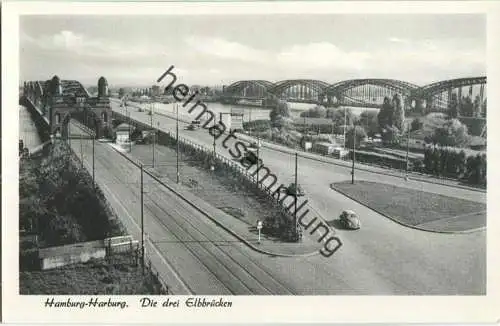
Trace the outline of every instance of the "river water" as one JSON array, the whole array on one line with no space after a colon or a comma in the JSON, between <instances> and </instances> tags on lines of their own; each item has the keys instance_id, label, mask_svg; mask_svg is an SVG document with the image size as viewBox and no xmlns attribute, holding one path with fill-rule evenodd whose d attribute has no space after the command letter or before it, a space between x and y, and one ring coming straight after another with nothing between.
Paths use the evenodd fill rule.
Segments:
<instances>
[{"instance_id":1,"label":"river water","mask_svg":"<svg viewBox=\"0 0 500 326\"><path fill-rule=\"evenodd\" d=\"M41 144L42 142L34 122L32 121L31 116L27 108L23 106L19 105L19 139L24 141L24 146L30 150Z\"/></svg>"},{"instance_id":2,"label":"river water","mask_svg":"<svg viewBox=\"0 0 500 326\"><path fill-rule=\"evenodd\" d=\"M256 120L269 120L269 117L271 110L257 107L238 105L232 105L209 102L206 103L207 109L218 115L221 113L229 113L234 109L238 109L243 115L243 120L244 122ZM294 119L300 117L300 113L314 107L316 104L294 103L288 102L291 115ZM154 103L153 106L156 112L161 111L175 114L175 105L173 104ZM179 114L184 117L188 115L187 110L193 106L189 103L186 107L182 107L183 102L179 102ZM356 107L347 107L356 115L357 115L366 110L375 110L373 109L362 108ZM143 104L143 107L148 108L152 105L150 104ZM193 119L196 112L199 112L199 108L191 115ZM344 107L340 107L339 110L343 110Z\"/></svg>"}]
</instances>

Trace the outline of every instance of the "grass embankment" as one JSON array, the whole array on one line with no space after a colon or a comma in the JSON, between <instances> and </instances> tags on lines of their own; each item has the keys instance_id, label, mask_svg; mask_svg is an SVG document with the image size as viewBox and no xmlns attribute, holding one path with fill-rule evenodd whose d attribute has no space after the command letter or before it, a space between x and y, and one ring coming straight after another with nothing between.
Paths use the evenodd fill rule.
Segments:
<instances>
[{"instance_id":1,"label":"grass embankment","mask_svg":"<svg viewBox=\"0 0 500 326\"><path fill-rule=\"evenodd\" d=\"M213 172L207 170L203 162L193 155L182 153L180 159L180 181L184 186L188 187L190 192L209 203L250 226L254 226L257 220L264 220L268 218L274 218L279 213L266 198L258 195L243 184L240 179L236 175L225 169L217 169ZM166 146L158 145L155 147L158 166L154 168L154 173L159 177L167 177L173 181L176 180L176 151ZM131 155L143 162L147 162L151 160L151 145L136 145L133 149Z\"/></svg>"},{"instance_id":2,"label":"grass embankment","mask_svg":"<svg viewBox=\"0 0 500 326\"><path fill-rule=\"evenodd\" d=\"M336 183L332 185L335 189L344 194L382 214L387 216L403 224L437 232L464 231L480 228L486 226L486 208L485 204L412 189L374 182L358 181L354 184L347 182Z\"/></svg>"},{"instance_id":3,"label":"grass embankment","mask_svg":"<svg viewBox=\"0 0 500 326\"><path fill-rule=\"evenodd\" d=\"M38 249L47 247L58 246L122 235L126 232L106 200L99 188L93 189L91 176L81 166L66 144L61 141L52 146L44 156L33 159L21 159L20 164L19 192L20 196L20 229L31 236L20 236L20 294L128 294L145 293L156 294L160 293L158 282L148 270L143 277L142 272L129 257L113 256L113 261L94 261L84 264L78 264L52 270L40 271L37 265Z\"/></svg>"},{"instance_id":4,"label":"grass embankment","mask_svg":"<svg viewBox=\"0 0 500 326\"><path fill-rule=\"evenodd\" d=\"M20 165L19 193L20 199L20 228L38 235L38 247L57 246L79 242L96 240L111 236L124 235L124 230L99 189L93 190L91 176L81 166L64 142L57 142L46 155L40 158L31 160L21 160Z\"/></svg>"}]
</instances>

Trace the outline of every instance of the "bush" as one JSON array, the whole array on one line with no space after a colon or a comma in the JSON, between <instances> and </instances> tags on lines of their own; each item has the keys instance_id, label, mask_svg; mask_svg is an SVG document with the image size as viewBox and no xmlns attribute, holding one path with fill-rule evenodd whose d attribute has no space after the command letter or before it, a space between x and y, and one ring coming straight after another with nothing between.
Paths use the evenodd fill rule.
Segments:
<instances>
[{"instance_id":1,"label":"bush","mask_svg":"<svg viewBox=\"0 0 500 326\"><path fill-rule=\"evenodd\" d=\"M475 155L466 156L465 152L463 151L457 153L457 151L444 148L426 148L424 152L424 158L423 162L424 166L424 172L438 176L444 176L459 179L463 179L467 182L474 185L485 186L487 182L486 167L487 160L485 154L481 155Z\"/></svg>"},{"instance_id":2,"label":"bush","mask_svg":"<svg viewBox=\"0 0 500 326\"><path fill-rule=\"evenodd\" d=\"M112 228L110 220L113 214L102 193L94 190L90 175L80 167L79 163L66 144L58 141L55 145L51 147L48 156L42 159L37 166L22 163L21 168L22 182L19 183L23 190L20 197L20 225L29 227L38 230L41 244L54 246L83 241L102 239L112 232L117 232L116 220Z\"/></svg>"}]
</instances>

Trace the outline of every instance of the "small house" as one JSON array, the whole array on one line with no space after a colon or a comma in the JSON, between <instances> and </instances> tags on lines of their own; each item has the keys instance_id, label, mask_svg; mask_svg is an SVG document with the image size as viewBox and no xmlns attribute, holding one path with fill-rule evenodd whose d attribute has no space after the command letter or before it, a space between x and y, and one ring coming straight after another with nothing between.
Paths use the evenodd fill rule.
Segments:
<instances>
[{"instance_id":1,"label":"small house","mask_svg":"<svg viewBox=\"0 0 500 326\"><path fill-rule=\"evenodd\" d=\"M131 134L133 133L134 129L134 127L126 123L121 123L123 124L118 125L115 130L116 132L116 143L118 144L129 143L131 138Z\"/></svg>"}]
</instances>

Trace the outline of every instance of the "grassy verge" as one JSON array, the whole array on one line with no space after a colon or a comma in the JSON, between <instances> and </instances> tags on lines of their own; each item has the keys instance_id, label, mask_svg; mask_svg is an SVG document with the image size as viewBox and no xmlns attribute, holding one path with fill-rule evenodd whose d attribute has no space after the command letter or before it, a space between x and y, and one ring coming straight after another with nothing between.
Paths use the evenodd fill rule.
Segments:
<instances>
[{"instance_id":1,"label":"grassy verge","mask_svg":"<svg viewBox=\"0 0 500 326\"><path fill-rule=\"evenodd\" d=\"M266 198L258 195L254 192L246 187L237 176L224 169L217 169L213 172L207 170L203 163L197 158L182 152L180 160L180 182L189 189L190 192L214 206L220 209L239 220L246 223L250 226L254 226L257 220L264 220L267 218L272 218L280 214ZM160 145L156 145L156 166L154 170L154 174L159 177L167 177L173 181L176 180L176 151L168 147ZM136 145L133 149L130 155L138 159L143 162L151 162L151 145Z\"/></svg>"},{"instance_id":2,"label":"grassy verge","mask_svg":"<svg viewBox=\"0 0 500 326\"><path fill-rule=\"evenodd\" d=\"M24 271L20 272L20 293L25 295L48 294L60 295L64 294L68 295L72 294L85 295L115 295L162 294L161 287L155 277L147 270L145 275L143 275L141 266L136 264L129 255L115 255L112 261L100 260L93 260L86 263L72 265L51 270L39 271Z\"/></svg>"},{"instance_id":3,"label":"grassy verge","mask_svg":"<svg viewBox=\"0 0 500 326\"><path fill-rule=\"evenodd\" d=\"M486 204L426 192L417 190L380 183L364 181L358 181L354 184L344 182L332 184L335 189L361 203L403 224L428 229L432 231L462 231L484 227L486 223Z\"/></svg>"},{"instance_id":4,"label":"grassy verge","mask_svg":"<svg viewBox=\"0 0 500 326\"><path fill-rule=\"evenodd\" d=\"M28 159L20 161L20 178L19 185L20 207L20 228L32 234L37 234L40 247L65 245L77 242L97 240L112 236L123 235L125 231L99 188L93 189L91 176L83 169L69 149L67 145L62 142L57 142L44 157L33 160Z\"/></svg>"}]
</instances>

